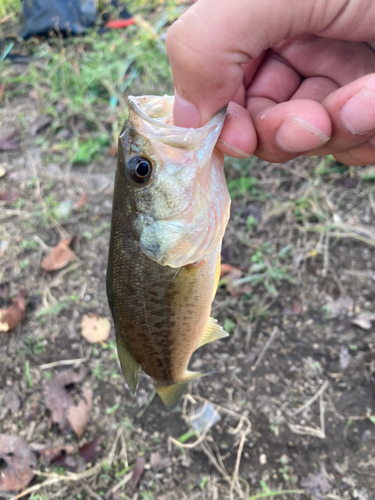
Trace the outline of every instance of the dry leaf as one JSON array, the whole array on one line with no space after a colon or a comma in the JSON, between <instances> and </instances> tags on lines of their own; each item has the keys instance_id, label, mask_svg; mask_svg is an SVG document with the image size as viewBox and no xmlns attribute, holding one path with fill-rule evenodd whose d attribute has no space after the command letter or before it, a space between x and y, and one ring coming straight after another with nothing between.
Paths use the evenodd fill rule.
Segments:
<instances>
[{"instance_id":1,"label":"dry leaf","mask_svg":"<svg viewBox=\"0 0 375 500\"><path fill-rule=\"evenodd\" d=\"M220 274L220 278L221 278L234 271L238 273L238 272L240 273L239 276L243 275L242 274L242 272L240 269L233 266L229 264L223 263L221 265Z\"/></svg>"},{"instance_id":2,"label":"dry leaf","mask_svg":"<svg viewBox=\"0 0 375 500\"><path fill-rule=\"evenodd\" d=\"M78 405L73 405L68 408L66 415L68 422L69 420L70 425L78 437L81 438L86 428L89 419L89 415L92 408L92 399L93 393L90 387L85 387L82 392L84 397L79 401Z\"/></svg>"},{"instance_id":3,"label":"dry leaf","mask_svg":"<svg viewBox=\"0 0 375 500\"><path fill-rule=\"evenodd\" d=\"M51 413L52 422L58 424L62 431L66 432L69 431L70 426L66 415L69 407L74 406L74 402L72 397L65 389L63 385L61 385L59 381L52 379L45 383L44 389L46 404Z\"/></svg>"},{"instance_id":4,"label":"dry leaf","mask_svg":"<svg viewBox=\"0 0 375 500\"><path fill-rule=\"evenodd\" d=\"M33 470L36 468L36 458L26 443L17 437L15 436L0 434L0 462L1 466L0 481L0 491L18 491L26 487L34 476Z\"/></svg>"},{"instance_id":5,"label":"dry leaf","mask_svg":"<svg viewBox=\"0 0 375 500\"><path fill-rule=\"evenodd\" d=\"M25 292L22 288L16 297L12 298L10 305L6 308L0 310L0 332L6 332L14 330L24 319L26 314Z\"/></svg>"},{"instance_id":6,"label":"dry leaf","mask_svg":"<svg viewBox=\"0 0 375 500\"><path fill-rule=\"evenodd\" d=\"M38 115L29 127L30 135L35 136L39 131L40 130L48 125L52 122L53 118L51 115Z\"/></svg>"},{"instance_id":7,"label":"dry leaf","mask_svg":"<svg viewBox=\"0 0 375 500\"><path fill-rule=\"evenodd\" d=\"M15 140L15 138L18 133L18 129L15 129L10 132L9 132L0 138L0 150L15 150L18 148L18 144Z\"/></svg>"},{"instance_id":8,"label":"dry leaf","mask_svg":"<svg viewBox=\"0 0 375 500\"><path fill-rule=\"evenodd\" d=\"M87 443L79 448L79 452L82 458L87 465L90 461L91 462L97 458L100 452L101 448L101 444L104 439L104 436L100 436Z\"/></svg>"},{"instance_id":9,"label":"dry leaf","mask_svg":"<svg viewBox=\"0 0 375 500\"><path fill-rule=\"evenodd\" d=\"M87 373L87 369L83 369L79 372L75 372L70 369L60 371L53 379L46 382L44 386L44 391L47 408L50 410L51 414L52 422L58 424L61 429L65 432L69 431L71 426L67 414L69 408L74 406L74 402L72 397L64 387L76 383L81 382Z\"/></svg>"},{"instance_id":10,"label":"dry leaf","mask_svg":"<svg viewBox=\"0 0 375 500\"><path fill-rule=\"evenodd\" d=\"M40 455L46 462L53 463L57 460L63 456L71 455L74 451L74 446L71 446L67 445L69 446L47 447L37 450Z\"/></svg>"},{"instance_id":11,"label":"dry leaf","mask_svg":"<svg viewBox=\"0 0 375 500\"><path fill-rule=\"evenodd\" d=\"M152 452L150 458L150 464L152 469L156 472L161 470L171 465L171 460L167 457L162 457L160 453L158 452Z\"/></svg>"},{"instance_id":12,"label":"dry leaf","mask_svg":"<svg viewBox=\"0 0 375 500\"><path fill-rule=\"evenodd\" d=\"M353 308L354 302L352 298L346 295L342 295L335 300L331 296L327 296L326 308L327 307L329 311L329 318L332 319L341 316L346 315Z\"/></svg>"},{"instance_id":13,"label":"dry leaf","mask_svg":"<svg viewBox=\"0 0 375 500\"><path fill-rule=\"evenodd\" d=\"M60 241L42 261L41 264L42 269L49 271L58 270L62 269L68 265L75 257L75 253L71 250L70 245L73 241L74 237Z\"/></svg>"},{"instance_id":14,"label":"dry leaf","mask_svg":"<svg viewBox=\"0 0 375 500\"><path fill-rule=\"evenodd\" d=\"M100 318L97 314L93 313L92 314L83 316L81 322L81 334L88 342L93 343L106 341L108 337L110 332L111 326L109 320L106 318Z\"/></svg>"},{"instance_id":15,"label":"dry leaf","mask_svg":"<svg viewBox=\"0 0 375 500\"><path fill-rule=\"evenodd\" d=\"M144 471L145 465L146 465L146 461L144 457L138 457L132 472L132 477L130 483L133 490L136 488L139 482Z\"/></svg>"},{"instance_id":16,"label":"dry leaf","mask_svg":"<svg viewBox=\"0 0 375 500\"><path fill-rule=\"evenodd\" d=\"M370 329L372 325L372 321L374 321L375 319L375 314L370 313L366 312L363 312L351 321L353 325L354 324L365 330L369 330Z\"/></svg>"},{"instance_id":17,"label":"dry leaf","mask_svg":"<svg viewBox=\"0 0 375 500\"><path fill-rule=\"evenodd\" d=\"M18 196L15 192L11 191L6 191L1 194L0 195L0 201L4 201L9 203L13 203L17 201L18 200Z\"/></svg>"},{"instance_id":18,"label":"dry leaf","mask_svg":"<svg viewBox=\"0 0 375 500\"><path fill-rule=\"evenodd\" d=\"M82 192L75 206L76 209L78 209L88 204L88 196L84 193Z\"/></svg>"}]
</instances>

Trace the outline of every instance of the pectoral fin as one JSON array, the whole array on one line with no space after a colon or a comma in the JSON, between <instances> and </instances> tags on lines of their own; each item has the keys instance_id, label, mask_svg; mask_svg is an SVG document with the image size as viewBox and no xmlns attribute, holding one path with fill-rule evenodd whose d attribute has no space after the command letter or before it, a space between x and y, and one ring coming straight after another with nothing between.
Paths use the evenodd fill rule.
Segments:
<instances>
[{"instance_id":1,"label":"pectoral fin","mask_svg":"<svg viewBox=\"0 0 375 500\"><path fill-rule=\"evenodd\" d=\"M192 380L198 378L204 377L207 374L203 374L196 372L186 372L186 378L183 380L174 384L166 385L155 386L156 391L164 404L168 409L172 409L176 406L180 399L188 383Z\"/></svg>"},{"instance_id":2,"label":"pectoral fin","mask_svg":"<svg viewBox=\"0 0 375 500\"><path fill-rule=\"evenodd\" d=\"M122 370L126 381L129 387L130 391L134 394L137 388L140 365L134 358L124 344L120 337L117 337L117 342L118 352Z\"/></svg>"},{"instance_id":3,"label":"pectoral fin","mask_svg":"<svg viewBox=\"0 0 375 500\"><path fill-rule=\"evenodd\" d=\"M217 320L211 317L210 316L207 326L205 330L198 346L198 348L205 344L209 342L229 336L229 334L218 324Z\"/></svg>"}]
</instances>

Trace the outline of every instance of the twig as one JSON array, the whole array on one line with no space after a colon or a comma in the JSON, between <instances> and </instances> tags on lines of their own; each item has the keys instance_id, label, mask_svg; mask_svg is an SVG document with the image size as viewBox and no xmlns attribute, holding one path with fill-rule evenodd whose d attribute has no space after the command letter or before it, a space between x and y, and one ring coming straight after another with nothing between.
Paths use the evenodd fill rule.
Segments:
<instances>
[{"instance_id":1,"label":"twig","mask_svg":"<svg viewBox=\"0 0 375 500\"><path fill-rule=\"evenodd\" d=\"M301 435L308 435L322 439L326 439L325 433L321 430L323 429L318 429L306 426L297 425L287 422L287 424L290 430L295 433Z\"/></svg>"},{"instance_id":2,"label":"twig","mask_svg":"<svg viewBox=\"0 0 375 500\"><path fill-rule=\"evenodd\" d=\"M39 364L39 369L43 370L47 370L59 366L66 366L83 363L87 361L87 358L80 358L76 359L62 360L40 365Z\"/></svg>"},{"instance_id":3,"label":"twig","mask_svg":"<svg viewBox=\"0 0 375 500\"><path fill-rule=\"evenodd\" d=\"M278 329L279 328L275 327L271 334L271 335L265 344L262 351L258 357L258 358L253 367L252 366L252 371L255 371L260 364L266 352L276 337L278 333Z\"/></svg>"},{"instance_id":4,"label":"twig","mask_svg":"<svg viewBox=\"0 0 375 500\"><path fill-rule=\"evenodd\" d=\"M309 400L302 406L290 414L293 416L293 417L301 413L306 409L322 394L323 394L329 385L329 381L327 380L326 380L312 398Z\"/></svg>"},{"instance_id":5,"label":"twig","mask_svg":"<svg viewBox=\"0 0 375 500\"><path fill-rule=\"evenodd\" d=\"M113 494L119 489L126 484L131 480L133 473L132 471L127 474L110 490L111 494Z\"/></svg>"}]
</instances>

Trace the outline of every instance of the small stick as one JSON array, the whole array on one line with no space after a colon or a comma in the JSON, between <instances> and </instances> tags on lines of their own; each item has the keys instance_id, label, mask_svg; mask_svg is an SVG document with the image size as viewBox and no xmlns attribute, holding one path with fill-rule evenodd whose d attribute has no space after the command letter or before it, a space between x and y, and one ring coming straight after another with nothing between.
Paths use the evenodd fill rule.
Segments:
<instances>
[{"instance_id":1,"label":"small stick","mask_svg":"<svg viewBox=\"0 0 375 500\"><path fill-rule=\"evenodd\" d=\"M43 370L47 370L58 366L67 366L85 362L88 359L84 358L80 358L76 359L62 360L40 365L39 364L39 369Z\"/></svg>"},{"instance_id":2,"label":"small stick","mask_svg":"<svg viewBox=\"0 0 375 500\"><path fill-rule=\"evenodd\" d=\"M312 398L309 400L302 406L291 414L293 417L299 414L309 407L321 394L323 394L329 385L329 381L327 380L326 380Z\"/></svg>"},{"instance_id":3,"label":"small stick","mask_svg":"<svg viewBox=\"0 0 375 500\"><path fill-rule=\"evenodd\" d=\"M278 333L278 329L279 328L275 327L271 334L271 335L265 344L262 351L258 357L258 358L253 367L252 366L252 371L255 371L260 364L266 352L276 337Z\"/></svg>"},{"instance_id":4,"label":"small stick","mask_svg":"<svg viewBox=\"0 0 375 500\"><path fill-rule=\"evenodd\" d=\"M318 429L306 426L304 426L292 424L288 422L287 424L290 430L295 433L301 435L308 435L322 439L325 439L326 437L322 429Z\"/></svg>"}]
</instances>

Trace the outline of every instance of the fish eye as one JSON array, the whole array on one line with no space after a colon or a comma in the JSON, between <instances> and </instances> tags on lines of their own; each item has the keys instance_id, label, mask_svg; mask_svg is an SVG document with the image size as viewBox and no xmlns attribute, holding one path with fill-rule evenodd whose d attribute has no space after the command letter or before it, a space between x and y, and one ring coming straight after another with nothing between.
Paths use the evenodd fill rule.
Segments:
<instances>
[{"instance_id":1,"label":"fish eye","mask_svg":"<svg viewBox=\"0 0 375 500\"><path fill-rule=\"evenodd\" d=\"M130 175L135 182L141 184L147 182L150 177L152 170L152 165L151 161L145 158L136 156L130 159L128 163L128 168Z\"/></svg>"}]
</instances>

